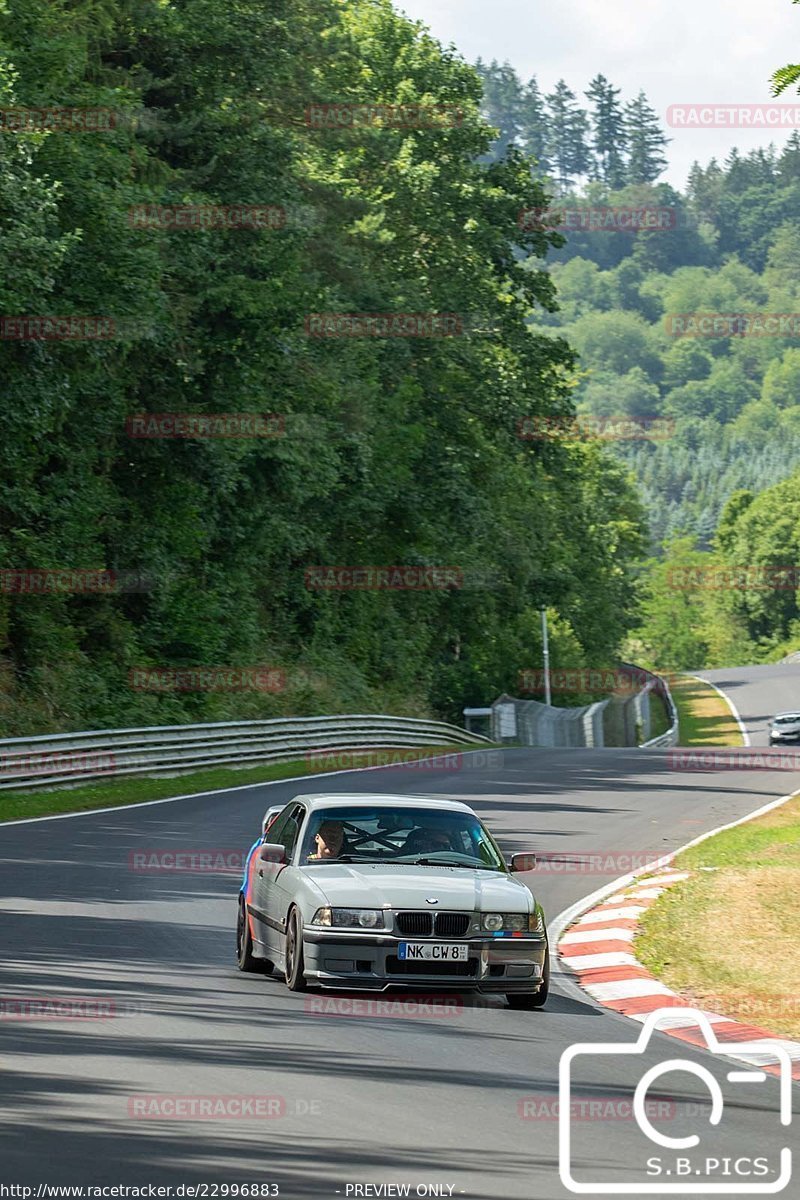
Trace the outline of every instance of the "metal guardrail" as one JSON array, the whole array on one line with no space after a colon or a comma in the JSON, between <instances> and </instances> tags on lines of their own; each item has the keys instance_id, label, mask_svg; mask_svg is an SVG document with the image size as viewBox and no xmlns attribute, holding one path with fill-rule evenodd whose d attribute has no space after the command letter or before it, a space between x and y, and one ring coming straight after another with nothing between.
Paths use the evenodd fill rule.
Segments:
<instances>
[{"instance_id":1,"label":"metal guardrail","mask_svg":"<svg viewBox=\"0 0 800 1200\"><path fill-rule=\"evenodd\" d=\"M642 744L640 748L664 748L678 745L679 737L679 724L678 713L667 680L660 676L652 675L652 682L648 684L649 689L660 695L665 705L670 723L670 727L665 733Z\"/></svg>"},{"instance_id":2,"label":"metal guardrail","mask_svg":"<svg viewBox=\"0 0 800 1200\"><path fill-rule=\"evenodd\" d=\"M72 784L92 779L154 773L171 774L208 766L290 761L309 752L317 754L376 749L398 749L440 745L481 746L491 744L490 739L445 722L378 715L347 715L331 717L293 718L95 731L0 740L0 790Z\"/></svg>"}]
</instances>

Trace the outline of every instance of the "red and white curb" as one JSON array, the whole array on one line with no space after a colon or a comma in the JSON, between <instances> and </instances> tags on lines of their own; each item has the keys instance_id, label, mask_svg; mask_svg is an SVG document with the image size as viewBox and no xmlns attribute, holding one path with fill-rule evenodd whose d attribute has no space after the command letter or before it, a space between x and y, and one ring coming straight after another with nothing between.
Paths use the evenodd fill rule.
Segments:
<instances>
[{"instance_id":1,"label":"red and white curb","mask_svg":"<svg viewBox=\"0 0 800 1200\"><path fill-rule=\"evenodd\" d=\"M762 1062L751 1055L736 1055L735 1044L763 1040L783 1046L792 1061L792 1079L800 1082L800 1042L784 1039L758 1027L733 1020L721 1014L695 1008L690 1001L674 992L659 981L639 962L633 952L633 945L642 915L668 888L688 878L689 873L665 868L652 876L638 878L627 887L605 898L568 927L558 941L558 952L563 963L574 973L581 988L600 1005L643 1024L654 1011L665 1009L693 1009L694 1014L676 1013L672 1018L665 1015L659 1022L660 1032L696 1047L707 1048L707 1039L693 1015L699 1012L713 1027L722 1051L729 1057L760 1066L763 1071L778 1076L782 1073L774 1054L765 1049Z\"/></svg>"}]
</instances>

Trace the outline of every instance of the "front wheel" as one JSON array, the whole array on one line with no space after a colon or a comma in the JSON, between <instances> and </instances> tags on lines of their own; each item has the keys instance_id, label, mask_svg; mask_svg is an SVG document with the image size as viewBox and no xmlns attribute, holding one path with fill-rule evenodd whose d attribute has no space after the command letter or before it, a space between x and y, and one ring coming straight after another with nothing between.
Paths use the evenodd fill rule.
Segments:
<instances>
[{"instance_id":1,"label":"front wheel","mask_svg":"<svg viewBox=\"0 0 800 1200\"><path fill-rule=\"evenodd\" d=\"M304 973L304 961L302 935L303 930L301 917L297 909L292 909L288 921L286 936L285 959L285 982L290 991L302 992L307 990L307 983Z\"/></svg>"},{"instance_id":2,"label":"front wheel","mask_svg":"<svg viewBox=\"0 0 800 1200\"><path fill-rule=\"evenodd\" d=\"M534 1010L543 1008L547 1001L549 995L550 975L550 959L548 946L546 953L541 986L537 991L532 993L515 993L507 994L506 997L509 1007L516 1010Z\"/></svg>"},{"instance_id":3,"label":"front wheel","mask_svg":"<svg viewBox=\"0 0 800 1200\"><path fill-rule=\"evenodd\" d=\"M253 954L253 945L250 926L247 916L244 898L242 897L239 904L236 939L237 947L237 963L240 970L244 972L270 974L274 966L268 960L256 958Z\"/></svg>"}]
</instances>

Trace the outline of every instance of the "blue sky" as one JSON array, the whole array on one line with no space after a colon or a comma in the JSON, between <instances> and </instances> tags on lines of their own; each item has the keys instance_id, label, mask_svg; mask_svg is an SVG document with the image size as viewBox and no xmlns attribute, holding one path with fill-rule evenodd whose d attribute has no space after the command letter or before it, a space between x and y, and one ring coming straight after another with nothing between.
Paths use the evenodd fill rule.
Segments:
<instances>
[{"instance_id":1,"label":"blue sky","mask_svg":"<svg viewBox=\"0 0 800 1200\"><path fill-rule=\"evenodd\" d=\"M575 91L582 92L594 74L603 73L629 97L643 88L665 125L669 104L758 103L770 100L768 78L776 67L800 60L800 7L787 0L617 0L613 4L603 0L395 0L396 6L415 19L423 20L440 41L454 44L466 59L508 59L525 79L535 73L546 91L562 76ZM743 151L774 141L782 146L788 133L764 130L667 130L674 139L668 150L670 166L665 178L682 187L693 159L705 164L713 155L723 159L735 144Z\"/></svg>"}]
</instances>

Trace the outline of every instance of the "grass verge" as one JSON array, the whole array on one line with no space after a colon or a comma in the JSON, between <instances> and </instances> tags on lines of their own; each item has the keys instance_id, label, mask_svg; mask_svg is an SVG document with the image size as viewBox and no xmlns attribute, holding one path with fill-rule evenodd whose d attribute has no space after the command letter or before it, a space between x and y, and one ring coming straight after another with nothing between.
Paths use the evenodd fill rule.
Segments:
<instances>
[{"instance_id":1,"label":"grass verge","mask_svg":"<svg viewBox=\"0 0 800 1200\"><path fill-rule=\"evenodd\" d=\"M730 707L720 695L707 684L693 676L675 676L670 681L670 687L679 717L679 743L680 747L699 746L743 746L743 739L739 727Z\"/></svg>"},{"instance_id":2,"label":"grass verge","mask_svg":"<svg viewBox=\"0 0 800 1200\"><path fill-rule=\"evenodd\" d=\"M75 787L28 791L0 792L0 822L26 818L84 811L100 808L128 805L180 795L274 781L300 775L309 776L327 771L376 765L376 753L406 755L424 761L418 766L407 765L409 770L423 773L446 769L446 764L436 764L436 756L458 754L466 751L464 746L438 746L393 751L347 752L343 761L341 750L311 761L304 759L278 764L264 764L247 768L221 767L167 777L132 777L102 780ZM496 748L487 744L477 748L488 750ZM392 762L385 765L399 767L403 762ZM434 760L426 766L424 760Z\"/></svg>"},{"instance_id":3,"label":"grass verge","mask_svg":"<svg viewBox=\"0 0 800 1200\"><path fill-rule=\"evenodd\" d=\"M669 729L671 723L667 711L665 702L659 693L651 693L650 698L650 727L649 738L652 739L664 735Z\"/></svg>"},{"instance_id":4,"label":"grass verge","mask_svg":"<svg viewBox=\"0 0 800 1200\"><path fill-rule=\"evenodd\" d=\"M678 856L675 866L692 872L690 878L668 890L647 912L635 944L635 955L666 985L700 1006L793 1039L800 1039L800 960L797 931L800 884L800 796L762 817L718 835Z\"/></svg>"}]
</instances>

